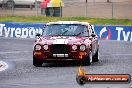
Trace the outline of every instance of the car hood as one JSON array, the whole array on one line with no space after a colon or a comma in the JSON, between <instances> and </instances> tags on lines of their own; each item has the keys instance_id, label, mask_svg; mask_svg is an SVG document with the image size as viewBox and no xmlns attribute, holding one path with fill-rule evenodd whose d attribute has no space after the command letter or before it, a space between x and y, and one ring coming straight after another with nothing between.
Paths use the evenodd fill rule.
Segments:
<instances>
[{"instance_id":1,"label":"car hood","mask_svg":"<svg viewBox=\"0 0 132 88\"><path fill-rule=\"evenodd\" d=\"M76 45L83 44L90 43L90 41L88 37L78 36L50 36L46 37L40 37L37 42L38 42L44 45L45 44L49 44L47 45L54 44L71 44L69 45L78 44Z\"/></svg>"}]
</instances>

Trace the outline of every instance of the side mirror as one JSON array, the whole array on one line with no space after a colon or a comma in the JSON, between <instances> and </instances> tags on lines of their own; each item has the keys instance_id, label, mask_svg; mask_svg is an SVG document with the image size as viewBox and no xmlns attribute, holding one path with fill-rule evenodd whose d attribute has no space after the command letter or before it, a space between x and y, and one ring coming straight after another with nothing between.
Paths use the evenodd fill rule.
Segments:
<instances>
[{"instance_id":1,"label":"side mirror","mask_svg":"<svg viewBox=\"0 0 132 88\"><path fill-rule=\"evenodd\" d=\"M42 36L38 33L35 35L38 37Z\"/></svg>"},{"instance_id":2,"label":"side mirror","mask_svg":"<svg viewBox=\"0 0 132 88\"><path fill-rule=\"evenodd\" d=\"M93 34L90 36L94 37L97 35Z\"/></svg>"}]
</instances>

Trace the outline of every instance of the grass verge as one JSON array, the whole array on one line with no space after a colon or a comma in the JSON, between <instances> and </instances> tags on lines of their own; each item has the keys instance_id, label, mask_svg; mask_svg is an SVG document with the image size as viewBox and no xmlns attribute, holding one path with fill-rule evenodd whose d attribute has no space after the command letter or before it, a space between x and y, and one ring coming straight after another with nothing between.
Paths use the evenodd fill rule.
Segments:
<instances>
[{"instance_id":1,"label":"grass verge","mask_svg":"<svg viewBox=\"0 0 132 88\"><path fill-rule=\"evenodd\" d=\"M0 18L0 22L24 22L39 23L44 23L54 21L75 21L88 22L92 24L105 25L132 25L132 20L126 19L113 19L99 18L95 18L81 17L52 17L38 16L25 17L21 16L1 16Z\"/></svg>"}]
</instances>

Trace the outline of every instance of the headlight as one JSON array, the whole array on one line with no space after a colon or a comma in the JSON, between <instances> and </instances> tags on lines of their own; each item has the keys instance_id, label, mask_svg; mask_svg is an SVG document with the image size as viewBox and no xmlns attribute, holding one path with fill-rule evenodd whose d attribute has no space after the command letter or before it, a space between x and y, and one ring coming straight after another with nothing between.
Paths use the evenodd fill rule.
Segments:
<instances>
[{"instance_id":1,"label":"headlight","mask_svg":"<svg viewBox=\"0 0 132 88\"><path fill-rule=\"evenodd\" d=\"M40 50L41 48L41 46L39 45L35 45L35 49L34 47L35 50Z\"/></svg>"},{"instance_id":2,"label":"headlight","mask_svg":"<svg viewBox=\"0 0 132 88\"><path fill-rule=\"evenodd\" d=\"M45 45L43 46L44 50L48 50L48 45Z\"/></svg>"},{"instance_id":3,"label":"headlight","mask_svg":"<svg viewBox=\"0 0 132 88\"><path fill-rule=\"evenodd\" d=\"M84 45L80 45L80 51L84 51L86 48L86 46Z\"/></svg>"},{"instance_id":4,"label":"headlight","mask_svg":"<svg viewBox=\"0 0 132 88\"><path fill-rule=\"evenodd\" d=\"M77 50L77 45L73 45L72 48L73 50Z\"/></svg>"}]
</instances>

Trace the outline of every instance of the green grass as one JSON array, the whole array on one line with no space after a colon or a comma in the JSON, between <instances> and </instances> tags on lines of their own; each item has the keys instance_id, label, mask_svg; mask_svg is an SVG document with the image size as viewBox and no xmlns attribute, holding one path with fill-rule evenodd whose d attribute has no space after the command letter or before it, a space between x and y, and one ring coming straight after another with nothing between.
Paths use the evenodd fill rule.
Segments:
<instances>
[{"instance_id":1,"label":"green grass","mask_svg":"<svg viewBox=\"0 0 132 88\"><path fill-rule=\"evenodd\" d=\"M38 16L27 17L19 16L1 16L0 18L0 22L24 22L39 23L44 23L54 21L75 21L88 22L92 24L96 24L101 25L99 24L104 25L132 25L132 20L126 19L113 19L99 18L95 18L81 17L52 17Z\"/></svg>"}]
</instances>

